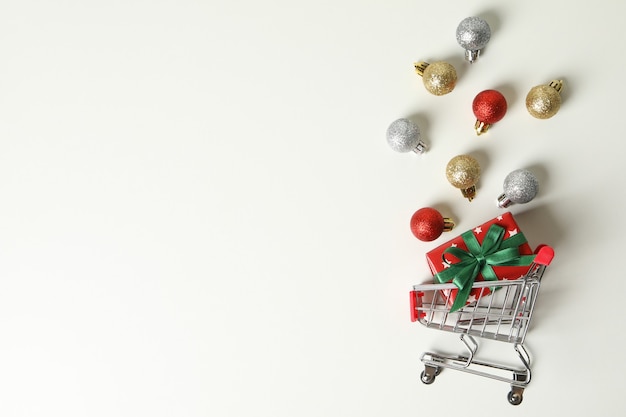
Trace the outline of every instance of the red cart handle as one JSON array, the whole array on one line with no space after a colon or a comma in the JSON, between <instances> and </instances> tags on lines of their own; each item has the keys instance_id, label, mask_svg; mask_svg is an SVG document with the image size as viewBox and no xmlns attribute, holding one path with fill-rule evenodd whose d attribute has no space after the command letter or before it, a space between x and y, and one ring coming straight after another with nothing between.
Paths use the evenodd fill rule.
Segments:
<instances>
[{"instance_id":1,"label":"red cart handle","mask_svg":"<svg viewBox=\"0 0 626 417\"><path fill-rule=\"evenodd\" d=\"M411 321L414 322L418 321L418 319L424 316L424 312L418 312L418 308L422 307L422 298L424 295L424 293L420 291L410 291L410 307Z\"/></svg>"},{"instance_id":2,"label":"red cart handle","mask_svg":"<svg viewBox=\"0 0 626 417\"><path fill-rule=\"evenodd\" d=\"M550 265L551 262L554 256L554 252L553 248L547 245L542 244L537 247L535 251L536 256L534 262L537 264L546 266Z\"/></svg>"}]
</instances>

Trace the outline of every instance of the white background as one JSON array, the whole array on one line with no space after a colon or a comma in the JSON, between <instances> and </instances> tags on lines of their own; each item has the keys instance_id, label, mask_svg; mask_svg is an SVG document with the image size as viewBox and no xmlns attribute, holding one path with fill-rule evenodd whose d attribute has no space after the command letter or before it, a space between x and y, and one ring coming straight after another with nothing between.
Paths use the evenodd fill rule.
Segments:
<instances>
[{"instance_id":1,"label":"white background","mask_svg":"<svg viewBox=\"0 0 626 417\"><path fill-rule=\"evenodd\" d=\"M623 414L624 346L624 196L624 1L610 1L370 1L31 1L0 2L0 416L309 416L518 415ZM494 203L506 174L519 167L534 170L541 182L540 195L529 204L510 207L531 244L550 243L558 255L546 274L527 343L534 360L533 379L519 408L507 404L507 384L446 370L431 387L421 384L419 354L425 350L462 351L456 336L427 329L409 320L408 290L430 277L424 256L429 249L501 213ZM476 199L469 204L444 178L445 163L460 152L474 154L484 168ZM467 64L455 39L456 24L471 14L484 17L492 27L492 38L476 65ZM498 88L510 104L506 117L479 138L473 131L472 99L481 89ZM446 60L458 68L457 89L442 98L428 94L412 67L417 60ZM387 125L401 116L417 121L431 149L422 156L392 152L384 139ZM422 206L434 206L457 222L455 231L430 243L418 242L408 230L410 215ZM531 87L557 78L565 80L561 112L548 121L531 118L523 100ZM485 346L486 356L514 353L509 343Z\"/></svg>"}]
</instances>

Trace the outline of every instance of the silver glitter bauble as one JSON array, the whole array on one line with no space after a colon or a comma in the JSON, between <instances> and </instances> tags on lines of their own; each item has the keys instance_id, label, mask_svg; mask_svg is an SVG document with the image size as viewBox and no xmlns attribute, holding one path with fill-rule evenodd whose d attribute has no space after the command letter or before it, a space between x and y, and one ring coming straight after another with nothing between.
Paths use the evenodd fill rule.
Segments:
<instances>
[{"instance_id":1,"label":"silver glitter bauble","mask_svg":"<svg viewBox=\"0 0 626 417\"><path fill-rule=\"evenodd\" d=\"M512 204L522 204L527 203L534 199L538 192L538 181L534 174L527 170L523 169L518 169L508 174L503 183L503 189L504 193L498 198L498 207L505 208Z\"/></svg>"},{"instance_id":2,"label":"silver glitter bauble","mask_svg":"<svg viewBox=\"0 0 626 417\"><path fill-rule=\"evenodd\" d=\"M486 21L479 17L467 17L460 22L456 31L456 39L460 46L466 50L465 56L467 61L472 63L477 59L480 54L480 50L484 48L489 41L491 36L491 31L490 27Z\"/></svg>"},{"instance_id":3,"label":"silver glitter bauble","mask_svg":"<svg viewBox=\"0 0 626 417\"><path fill-rule=\"evenodd\" d=\"M420 135L421 137L419 126L413 122L405 118L400 118L391 123L386 132L387 141L390 147L395 151L404 153L412 151L420 154L424 152L426 148L425 143L420 140Z\"/></svg>"}]
</instances>

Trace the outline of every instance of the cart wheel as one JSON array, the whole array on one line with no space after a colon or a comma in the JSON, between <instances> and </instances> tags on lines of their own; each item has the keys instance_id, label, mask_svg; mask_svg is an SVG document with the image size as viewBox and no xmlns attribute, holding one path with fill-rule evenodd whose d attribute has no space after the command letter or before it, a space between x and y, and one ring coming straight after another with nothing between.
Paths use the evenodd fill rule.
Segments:
<instances>
[{"instance_id":1,"label":"cart wheel","mask_svg":"<svg viewBox=\"0 0 626 417\"><path fill-rule=\"evenodd\" d=\"M427 374L425 370L423 371L422 372L420 378L423 383L428 385L433 383L435 380L436 375L438 374L437 371L434 374L428 373Z\"/></svg>"},{"instance_id":2,"label":"cart wheel","mask_svg":"<svg viewBox=\"0 0 626 417\"><path fill-rule=\"evenodd\" d=\"M513 405L520 405L523 399L523 396L521 392L510 391L507 396L509 403Z\"/></svg>"}]
</instances>

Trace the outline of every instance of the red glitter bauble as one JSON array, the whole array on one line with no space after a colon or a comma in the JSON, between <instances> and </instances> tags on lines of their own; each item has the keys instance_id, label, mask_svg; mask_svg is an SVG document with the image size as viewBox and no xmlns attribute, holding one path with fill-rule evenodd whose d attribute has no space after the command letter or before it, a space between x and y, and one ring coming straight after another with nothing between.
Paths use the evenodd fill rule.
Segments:
<instances>
[{"instance_id":1,"label":"red glitter bauble","mask_svg":"<svg viewBox=\"0 0 626 417\"><path fill-rule=\"evenodd\" d=\"M440 236L444 230L444 218L438 211L432 208L427 207L417 210L413 215L410 224L411 230L415 237L423 241L430 241L434 240Z\"/></svg>"},{"instance_id":2,"label":"red glitter bauble","mask_svg":"<svg viewBox=\"0 0 626 417\"><path fill-rule=\"evenodd\" d=\"M507 110L507 104L506 100L502 94L495 90L486 90L477 94L473 101L472 106L473 111L478 121L488 124L492 124L497 122L503 118Z\"/></svg>"}]
</instances>

